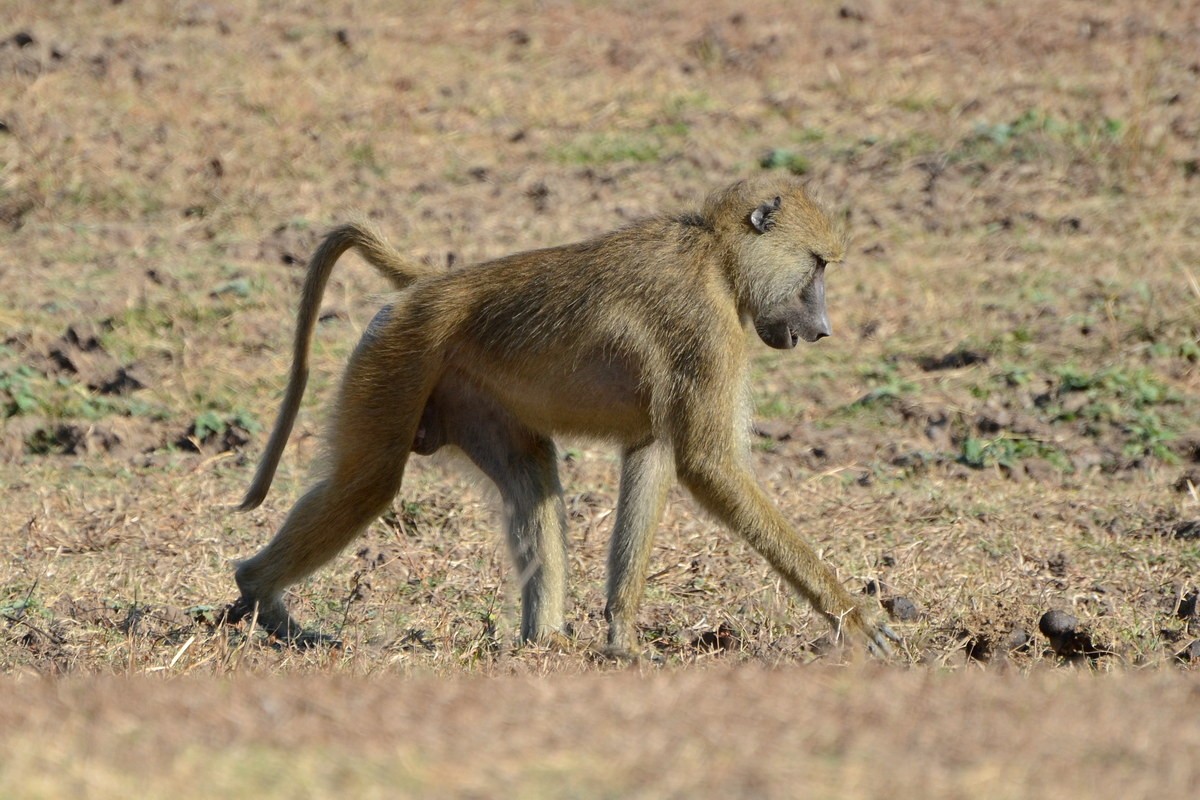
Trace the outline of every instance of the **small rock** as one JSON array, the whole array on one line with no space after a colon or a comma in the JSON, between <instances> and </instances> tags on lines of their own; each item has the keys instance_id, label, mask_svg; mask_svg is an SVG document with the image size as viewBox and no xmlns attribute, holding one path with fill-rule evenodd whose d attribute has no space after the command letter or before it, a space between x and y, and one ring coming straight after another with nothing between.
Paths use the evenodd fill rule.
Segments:
<instances>
[{"instance_id":1,"label":"small rock","mask_svg":"<svg viewBox=\"0 0 1200 800\"><path fill-rule=\"evenodd\" d=\"M1060 552L1050 557L1047 561L1047 568L1054 577L1063 577L1067 574L1067 570L1069 565L1069 560L1065 553Z\"/></svg>"},{"instance_id":2,"label":"small rock","mask_svg":"<svg viewBox=\"0 0 1200 800\"><path fill-rule=\"evenodd\" d=\"M1178 605L1175 611L1177 617L1184 620L1189 620L1197 618L1200 614L1198 607L1200 604L1200 592L1193 590L1179 601Z\"/></svg>"},{"instance_id":3,"label":"small rock","mask_svg":"<svg viewBox=\"0 0 1200 800\"><path fill-rule=\"evenodd\" d=\"M985 634L975 635L965 631L961 634L966 637L966 642L964 646L964 652L969 660L985 663L991 661L994 653L993 643Z\"/></svg>"},{"instance_id":4,"label":"small rock","mask_svg":"<svg viewBox=\"0 0 1200 800\"><path fill-rule=\"evenodd\" d=\"M1192 641L1189 645L1175 655L1176 660L1184 664L1200 664L1200 639Z\"/></svg>"},{"instance_id":5,"label":"small rock","mask_svg":"<svg viewBox=\"0 0 1200 800\"><path fill-rule=\"evenodd\" d=\"M1074 634L1078 625L1078 618L1059 610L1052 610L1045 613L1039 621L1039 629L1043 635L1052 640L1070 636Z\"/></svg>"},{"instance_id":6,"label":"small rock","mask_svg":"<svg viewBox=\"0 0 1200 800\"><path fill-rule=\"evenodd\" d=\"M1063 611L1052 610L1045 613L1039 621L1039 629L1047 638L1054 653L1065 660L1076 660L1083 656L1093 660L1109 653L1105 650L1095 646L1088 631L1079 629L1079 622L1077 618Z\"/></svg>"},{"instance_id":7,"label":"small rock","mask_svg":"<svg viewBox=\"0 0 1200 800\"><path fill-rule=\"evenodd\" d=\"M980 363L987 363L989 359L988 354L961 348L939 357L927 356L918 358L917 363L923 371L936 371L961 368Z\"/></svg>"},{"instance_id":8,"label":"small rock","mask_svg":"<svg viewBox=\"0 0 1200 800\"><path fill-rule=\"evenodd\" d=\"M110 378L93 387L97 391L101 394L110 395L125 395L137 390L145 388L146 384L130 371L134 368L119 367L114 375Z\"/></svg>"},{"instance_id":9,"label":"small rock","mask_svg":"<svg viewBox=\"0 0 1200 800\"><path fill-rule=\"evenodd\" d=\"M740 647L741 641L733 629L722 623L717 629L703 632L693 639L692 646L699 650L715 652L730 652Z\"/></svg>"},{"instance_id":10,"label":"small rock","mask_svg":"<svg viewBox=\"0 0 1200 800\"><path fill-rule=\"evenodd\" d=\"M920 618L920 613L915 603L905 596L897 596L883 600L883 606L892 619L902 622L910 622L915 621Z\"/></svg>"},{"instance_id":11,"label":"small rock","mask_svg":"<svg viewBox=\"0 0 1200 800\"><path fill-rule=\"evenodd\" d=\"M89 352L102 349L101 336L103 331L111 330L112 326L111 321L105 321L98 325L88 322L70 325L63 334L62 341L83 352Z\"/></svg>"},{"instance_id":12,"label":"small rock","mask_svg":"<svg viewBox=\"0 0 1200 800\"><path fill-rule=\"evenodd\" d=\"M202 452L215 447L216 452L234 452L252 442L253 433L245 427L242 421L234 417L223 418L217 415L210 414L193 422L182 436L174 441L177 447L195 452Z\"/></svg>"},{"instance_id":13,"label":"small rock","mask_svg":"<svg viewBox=\"0 0 1200 800\"><path fill-rule=\"evenodd\" d=\"M1029 633L1022 627L1018 626L1009 631L1002 641L1002 645L1006 653L1021 652L1028 650L1033 640Z\"/></svg>"},{"instance_id":14,"label":"small rock","mask_svg":"<svg viewBox=\"0 0 1200 800\"><path fill-rule=\"evenodd\" d=\"M1184 540L1195 540L1200 539L1200 519L1181 521L1175 524L1171 531L1171 537L1175 539Z\"/></svg>"},{"instance_id":15,"label":"small rock","mask_svg":"<svg viewBox=\"0 0 1200 800\"><path fill-rule=\"evenodd\" d=\"M34 455L86 455L112 451L120 444L120 437L107 428L93 425L80 425L65 423L51 423L38 428L28 435L25 441L25 452Z\"/></svg>"},{"instance_id":16,"label":"small rock","mask_svg":"<svg viewBox=\"0 0 1200 800\"><path fill-rule=\"evenodd\" d=\"M549 200L551 193L551 189L542 181L538 181L525 191L525 195L532 201L535 211L541 213L546 211L549 205Z\"/></svg>"},{"instance_id":17,"label":"small rock","mask_svg":"<svg viewBox=\"0 0 1200 800\"><path fill-rule=\"evenodd\" d=\"M152 612L156 622L162 627L168 629L180 629L190 627L193 622L192 616L183 608L168 605L155 608Z\"/></svg>"},{"instance_id":18,"label":"small rock","mask_svg":"<svg viewBox=\"0 0 1200 800\"><path fill-rule=\"evenodd\" d=\"M1200 470L1191 470L1184 473L1172 484L1172 488L1177 492L1184 493L1189 493L1193 491L1200 491Z\"/></svg>"},{"instance_id":19,"label":"small rock","mask_svg":"<svg viewBox=\"0 0 1200 800\"><path fill-rule=\"evenodd\" d=\"M996 407L987 410L977 416L975 425L978 431L983 434L990 435L998 433L1011 427L1013 423L1013 413L1005 408Z\"/></svg>"},{"instance_id":20,"label":"small rock","mask_svg":"<svg viewBox=\"0 0 1200 800\"><path fill-rule=\"evenodd\" d=\"M1194 463L1200 463L1200 436L1195 435L1181 437L1174 442L1172 449L1183 458Z\"/></svg>"}]
</instances>

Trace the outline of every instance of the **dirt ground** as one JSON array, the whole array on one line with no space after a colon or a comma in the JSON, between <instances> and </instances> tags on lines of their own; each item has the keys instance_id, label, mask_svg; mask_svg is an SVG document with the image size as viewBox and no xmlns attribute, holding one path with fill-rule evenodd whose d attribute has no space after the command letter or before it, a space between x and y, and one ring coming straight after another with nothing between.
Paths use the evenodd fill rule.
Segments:
<instances>
[{"instance_id":1,"label":"dirt ground","mask_svg":"<svg viewBox=\"0 0 1200 800\"><path fill-rule=\"evenodd\" d=\"M23 684L24 702L0 706L0 725L45 746L7 745L0 790L6 796L211 796L726 797L1188 797L1195 791L1200 688L1176 674L1152 670L1098 678L1075 670L1039 670L1029 673L812 667L804 669L700 667L651 673L556 674L480 679L379 675L368 680L339 675L245 676L229 681L190 677L169 681L123 678L40 680Z\"/></svg>"},{"instance_id":2,"label":"dirt ground","mask_svg":"<svg viewBox=\"0 0 1200 800\"><path fill-rule=\"evenodd\" d=\"M1183 796L1197 783L1200 642L1200 9L1188 2L908 3L541 3L275 2L77 3L7 0L0 14L0 680L0 796L300 794L523 796ZM571 528L570 640L556 650L516 646L517 596L489 487L450 458L416 459L392 510L335 562L290 593L295 613L345 646L300 652L217 618L234 595L231 564L264 544L309 479L340 366L384 297L382 281L353 256L339 266L326 293L306 401L268 502L248 515L230 511L252 475L283 387L303 265L325 230L355 214L372 219L404 252L445 267L583 238L648 214L693 209L710 189L770 169L798 174L852 230L850 257L827 276L834 337L784 354L756 348L754 466L767 491L852 590L877 605L905 641L888 661L869 665L829 643L825 628L754 553L674 491L658 536L639 624L644 654L632 667L600 659L605 548L616 496L616 454L602 442L561 441L560 462Z\"/></svg>"}]
</instances>

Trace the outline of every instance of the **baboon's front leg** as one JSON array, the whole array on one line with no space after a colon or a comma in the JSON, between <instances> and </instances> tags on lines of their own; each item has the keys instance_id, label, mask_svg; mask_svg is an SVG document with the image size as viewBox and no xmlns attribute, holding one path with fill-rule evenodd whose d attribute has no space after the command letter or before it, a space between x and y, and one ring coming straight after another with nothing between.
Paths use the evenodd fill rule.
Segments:
<instances>
[{"instance_id":1,"label":"baboon's front leg","mask_svg":"<svg viewBox=\"0 0 1200 800\"><path fill-rule=\"evenodd\" d=\"M875 621L845 589L832 571L780 513L755 480L732 441L714 443L710 437L708 453L691 445L686 428L676 451L678 478L699 502L725 524L740 535L776 569L832 626L836 634L863 643L877 656L891 653L890 641L900 641L886 624Z\"/></svg>"},{"instance_id":2,"label":"baboon's front leg","mask_svg":"<svg viewBox=\"0 0 1200 800\"><path fill-rule=\"evenodd\" d=\"M609 553L606 616L609 625L608 650L611 655L627 657L636 651L635 619L645 588L646 578L655 530L660 520L670 484L672 465L671 448L664 442L656 440L627 449L624 453L615 525Z\"/></svg>"}]
</instances>

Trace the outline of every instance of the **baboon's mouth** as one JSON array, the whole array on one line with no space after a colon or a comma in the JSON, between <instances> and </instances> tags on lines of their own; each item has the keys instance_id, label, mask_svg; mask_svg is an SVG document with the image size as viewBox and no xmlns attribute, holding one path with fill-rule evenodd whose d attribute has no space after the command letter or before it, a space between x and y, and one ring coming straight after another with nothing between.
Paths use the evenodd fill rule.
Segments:
<instances>
[{"instance_id":1,"label":"baboon's mouth","mask_svg":"<svg viewBox=\"0 0 1200 800\"><path fill-rule=\"evenodd\" d=\"M798 343L800 335L792 326L781 320L770 324L755 324L755 330L762 342L775 349L793 349Z\"/></svg>"}]
</instances>

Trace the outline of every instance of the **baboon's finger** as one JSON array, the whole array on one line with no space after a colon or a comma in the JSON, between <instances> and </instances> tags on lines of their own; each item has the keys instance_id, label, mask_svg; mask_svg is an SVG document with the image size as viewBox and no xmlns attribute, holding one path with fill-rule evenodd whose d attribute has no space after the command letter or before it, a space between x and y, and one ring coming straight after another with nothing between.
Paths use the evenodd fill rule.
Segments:
<instances>
[{"instance_id":1,"label":"baboon's finger","mask_svg":"<svg viewBox=\"0 0 1200 800\"><path fill-rule=\"evenodd\" d=\"M879 622L870 633L867 645L869 651L874 657L889 658L894 652L890 642L901 643L901 638L887 625Z\"/></svg>"}]
</instances>

